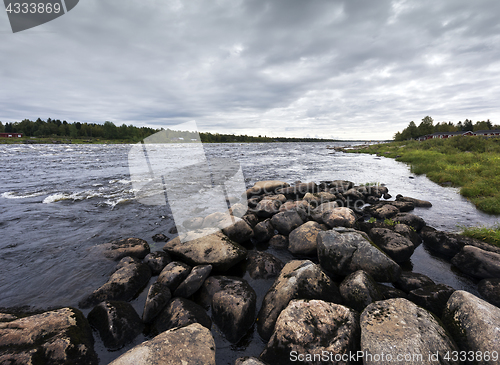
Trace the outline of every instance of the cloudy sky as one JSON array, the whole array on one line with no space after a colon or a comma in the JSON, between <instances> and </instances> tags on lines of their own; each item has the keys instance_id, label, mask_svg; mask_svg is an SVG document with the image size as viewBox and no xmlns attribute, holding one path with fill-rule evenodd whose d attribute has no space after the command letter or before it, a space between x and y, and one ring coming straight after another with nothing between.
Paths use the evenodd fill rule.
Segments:
<instances>
[{"instance_id":1,"label":"cloudy sky","mask_svg":"<svg viewBox=\"0 0 500 365\"><path fill-rule=\"evenodd\" d=\"M166 127L195 119L200 131L254 135L312 137L352 139L390 139L413 119L417 124L428 114L436 121L491 120L500 125L500 4L498 0L398 1L380 0L271 0L80 0L79 4L67 14L53 21L29 30L13 34L6 14L0 15L0 121L7 122L49 117L63 120L102 123L108 119L118 125L125 123L139 126Z\"/></svg>"}]
</instances>

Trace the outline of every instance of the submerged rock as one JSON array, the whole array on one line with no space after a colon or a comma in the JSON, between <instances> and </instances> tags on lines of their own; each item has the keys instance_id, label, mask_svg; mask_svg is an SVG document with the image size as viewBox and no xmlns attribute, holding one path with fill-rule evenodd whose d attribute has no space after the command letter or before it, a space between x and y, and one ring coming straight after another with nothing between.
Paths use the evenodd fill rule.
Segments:
<instances>
[{"instance_id":1,"label":"submerged rock","mask_svg":"<svg viewBox=\"0 0 500 365\"><path fill-rule=\"evenodd\" d=\"M285 365L298 361L298 355L308 355L312 358L298 363L313 364L323 364L321 355L325 353L342 356L358 350L359 338L359 314L344 306L319 300L293 300L280 314L271 338L261 355L260 358L270 364ZM325 363L343 363L345 362L328 362Z\"/></svg>"},{"instance_id":2,"label":"submerged rock","mask_svg":"<svg viewBox=\"0 0 500 365\"><path fill-rule=\"evenodd\" d=\"M163 332L176 327L184 327L194 323L198 323L209 329L211 328L212 322L210 318L202 307L190 300L183 298L173 298L168 304L153 321L152 330L153 335Z\"/></svg>"},{"instance_id":3,"label":"submerged rock","mask_svg":"<svg viewBox=\"0 0 500 365\"><path fill-rule=\"evenodd\" d=\"M105 301L95 306L88 315L88 321L99 333L101 339L105 347L109 350L117 350L133 340L143 330L143 324L139 316L130 304L122 301Z\"/></svg>"},{"instance_id":4,"label":"submerged rock","mask_svg":"<svg viewBox=\"0 0 500 365\"><path fill-rule=\"evenodd\" d=\"M97 355L94 350L94 341L89 324L83 315L79 310L71 308L62 308L57 310L48 311L40 314L32 315L17 319L13 316L4 316L5 322L0 322L0 364L55 364L98 365Z\"/></svg>"},{"instance_id":5,"label":"submerged rock","mask_svg":"<svg viewBox=\"0 0 500 365\"><path fill-rule=\"evenodd\" d=\"M500 278L500 254L483 250L473 246L466 246L456 255L455 255L451 261L453 265L457 267L461 271L471 276L479 279L492 278Z\"/></svg>"},{"instance_id":6,"label":"submerged rock","mask_svg":"<svg viewBox=\"0 0 500 365\"><path fill-rule=\"evenodd\" d=\"M121 239L110 242L103 245L105 249L104 255L108 258L112 259L116 261L124 257L129 256L134 257L139 259L143 259L151 251L148 243L144 240L137 238L127 238L125 239Z\"/></svg>"},{"instance_id":7,"label":"submerged rock","mask_svg":"<svg viewBox=\"0 0 500 365\"><path fill-rule=\"evenodd\" d=\"M210 331L201 325L196 323L185 327L169 330L162 333L152 339L141 344L131 349L108 365L128 365L132 364L137 365L164 364L186 364L215 365L215 343Z\"/></svg>"}]
</instances>

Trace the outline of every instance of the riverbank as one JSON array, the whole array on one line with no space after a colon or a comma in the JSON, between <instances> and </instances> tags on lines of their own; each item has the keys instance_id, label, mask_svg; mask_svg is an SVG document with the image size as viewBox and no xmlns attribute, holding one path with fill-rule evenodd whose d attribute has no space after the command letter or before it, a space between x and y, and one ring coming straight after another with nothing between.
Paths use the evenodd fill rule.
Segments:
<instances>
[{"instance_id":1,"label":"riverbank","mask_svg":"<svg viewBox=\"0 0 500 365\"><path fill-rule=\"evenodd\" d=\"M411 165L411 171L417 175L424 174L431 180L443 186L460 187L460 194L472 202L479 210L491 214L500 214L500 186L497 181L500 174L500 138L456 137L447 139L434 139L423 141L412 141L394 142L372 145L365 145L348 149L342 149L343 152L376 154L382 156L392 158Z\"/></svg>"}]
</instances>

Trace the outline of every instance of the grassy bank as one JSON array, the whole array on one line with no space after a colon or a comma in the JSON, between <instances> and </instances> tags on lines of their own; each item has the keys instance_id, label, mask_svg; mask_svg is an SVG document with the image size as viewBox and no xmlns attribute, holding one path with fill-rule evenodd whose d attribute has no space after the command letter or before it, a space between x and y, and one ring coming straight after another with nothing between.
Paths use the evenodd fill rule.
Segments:
<instances>
[{"instance_id":1,"label":"grassy bank","mask_svg":"<svg viewBox=\"0 0 500 365\"><path fill-rule=\"evenodd\" d=\"M500 138L468 137L454 137L447 139L435 139L423 141L407 141L386 143L350 150L345 152L377 154L411 164L411 172L418 174L425 174L431 180L441 185L448 186L460 187L460 194L469 199L479 210L492 214L500 214Z\"/></svg>"},{"instance_id":2,"label":"grassy bank","mask_svg":"<svg viewBox=\"0 0 500 365\"><path fill-rule=\"evenodd\" d=\"M472 227L464 228L462 234L469 237L475 238L480 240L491 244L495 246L500 247L500 224L495 227Z\"/></svg>"}]
</instances>

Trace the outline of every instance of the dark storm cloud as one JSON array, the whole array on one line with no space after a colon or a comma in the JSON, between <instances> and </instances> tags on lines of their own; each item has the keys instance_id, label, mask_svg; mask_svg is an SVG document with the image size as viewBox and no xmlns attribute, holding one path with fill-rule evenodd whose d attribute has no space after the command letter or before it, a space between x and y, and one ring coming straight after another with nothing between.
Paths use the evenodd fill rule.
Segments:
<instances>
[{"instance_id":1,"label":"dark storm cloud","mask_svg":"<svg viewBox=\"0 0 500 365\"><path fill-rule=\"evenodd\" d=\"M500 4L492 0L475 2L389 1L339 1L259 0L179 1L85 0L66 15L52 22L25 32L10 34L6 16L0 24L0 59L2 63L0 101L0 120L5 121L42 117L99 122L110 120L116 123L157 126L196 120L201 130L216 132L300 136L305 134L349 138L389 138L412 120L417 121L429 114L436 120L490 119L500 124L500 114L496 105L499 99L500 29L497 23Z\"/></svg>"}]
</instances>

